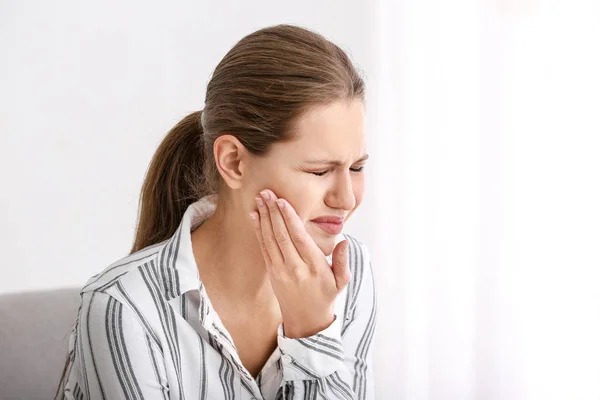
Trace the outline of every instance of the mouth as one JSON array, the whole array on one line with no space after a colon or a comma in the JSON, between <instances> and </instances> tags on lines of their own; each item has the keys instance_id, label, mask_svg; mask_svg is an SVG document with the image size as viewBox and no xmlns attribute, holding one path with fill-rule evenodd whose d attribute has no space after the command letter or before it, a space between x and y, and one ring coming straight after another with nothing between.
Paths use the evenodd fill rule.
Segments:
<instances>
[{"instance_id":1,"label":"mouth","mask_svg":"<svg viewBox=\"0 0 600 400\"><path fill-rule=\"evenodd\" d=\"M336 235L342 232L343 228L343 224L344 219L339 217L322 217L310 221L316 225L325 232L331 235Z\"/></svg>"}]
</instances>

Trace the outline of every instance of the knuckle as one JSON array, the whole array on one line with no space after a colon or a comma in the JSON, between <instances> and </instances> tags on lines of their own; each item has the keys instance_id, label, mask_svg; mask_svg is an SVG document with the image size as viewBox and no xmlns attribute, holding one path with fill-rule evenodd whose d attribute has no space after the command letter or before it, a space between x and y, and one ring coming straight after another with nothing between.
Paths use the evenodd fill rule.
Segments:
<instances>
[{"instance_id":1,"label":"knuckle","mask_svg":"<svg viewBox=\"0 0 600 400\"><path fill-rule=\"evenodd\" d=\"M263 240L263 244L267 250L273 247L275 243L272 237L270 236L265 236Z\"/></svg>"},{"instance_id":2,"label":"knuckle","mask_svg":"<svg viewBox=\"0 0 600 400\"><path fill-rule=\"evenodd\" d=\"M287 233L283 232L279 232L275 233L275 240L279 243L284 243L288 241L289 239L289 237Z\"/></svg>"},{"instance_id":3,"label":"knuckle","mask_svg":"<svg viewBox=\"0 0 600 400\"><path fill-rule=\"evenodd\" d=\"M345 284L348 284L352 279L352 274L348 272L344 275L344 280Z\"/></svg>"},{"instance_id":4,"label":"knuckle","mask_svg":"<svg viewBox=\"0 0 600 400\"><path fill-rule=\"evenodd\" d=\"M348 286L349 282L349 280L345 279L340 279L340 280L337 286L339 290L343 290L344 288Z\"/></svg>"},{"instance_id":5,"label":"knuckle","mask_svg":"<svg viewBox=\"0 0 600 400\"><path fill-rule=\"evenodd\" d=\"M293 265L290 269L289 276L292 281L296 283L302 283L307 281L312 278L312 273L305 268L300 268L300 266L298 265Z\"/></svg>"},{"instance_id":6,"label":"knuckle","mask_svg":"<svg viewBox=\"0 0 600 400\"><path fill-rule=\"evenodd\" d=\"M303 235L299 234L295 234L292 239L294 243L301 246L305 244L306 244L306 239Z\"/></svg>"}]
</instances>

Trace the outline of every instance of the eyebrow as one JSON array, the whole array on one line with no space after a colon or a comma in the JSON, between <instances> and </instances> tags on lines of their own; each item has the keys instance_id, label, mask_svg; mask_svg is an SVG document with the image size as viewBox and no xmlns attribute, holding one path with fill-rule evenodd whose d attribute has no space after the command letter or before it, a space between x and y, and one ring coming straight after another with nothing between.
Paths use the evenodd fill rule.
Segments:
<instances>
[{"instance_id":1,"label":"eyebrow","mask_svg":"<svg viewBox=\"0 0 600 400\"><path fill-rule=\"evenodd\" d=\"M309 164L330 165L339 166L343 165L343 162L336 160L317 159L319 160L310 160L305 163ZM369 157L369 154L366 154L352 164L366 161Z\"/></svg>"}]
</instances>

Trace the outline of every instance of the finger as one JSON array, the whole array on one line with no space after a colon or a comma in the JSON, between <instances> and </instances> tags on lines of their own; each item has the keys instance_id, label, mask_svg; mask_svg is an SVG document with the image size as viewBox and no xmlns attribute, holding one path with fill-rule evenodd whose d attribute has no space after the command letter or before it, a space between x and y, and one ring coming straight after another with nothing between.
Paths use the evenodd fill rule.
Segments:
<instances>
[{"instance_id":1,"label":"finger","mask_svg":"<svg viewBox=\"0 0 600 400\"><path fill-rule=\"evenodd\" d=\"M269 213L263 197L264 190L260 195L255 198L260 216L260 224L264 246L268 254L273 265L281 265L283 262L283 257L275 239Z\"/></svg>"},{"instance_id":2,"label":"finger","mask_svg":"<svg viewBox=\"0 0 600 400\"><path fill-rule=\"evenodd\" d=\"M349 268L348 255L348 246L349 244L347 240L342 240L344 241L339 242L334 249L332 256L332 270L334 274L337 289L340 291L350 282L351 277L351 273Z\"/></svg>"},{"instance_id":3,"label":"finger","mask_svg":"<svg viewBox=\"0 0 600 400\"><path fill-rule=\"evenodd\" d=\"M261 229L260 221L260 217L258 212L253 211L249 215L252 221L252 225L256 236L260 246L261 252L265 261L267 268L270 268L271 264L271 260L269 255L264 244Z\"/></svg>"},{"instance_id":4,"label":"finger","mask_svg":"<svg viewBox=\"0 0 600 400\"><path fill-rule=\"evenodd\" d=\"M291 266L297 265L298 261L303 262L297 250L292 241L283 217L282 212L285 205L282 199L278 199L272 191L268 191L269 196L267 200L265 200L271 221L275 240L278 245L282 255L285 261L286 265Z\"/></svg>"},{"instance_id":5,"label":"finger","mask_svg":"<svg viewBox=\"0 0 600 400\"><path fill-rule=\"evenodd\" d=\"M284 199L279 199L284 203L284 207L281 210L282 215L292 241L300 256L306 263L310 264L319 257L323 257L323 254L312 238L308 233L302 221L289 202Z\"/></svg>"}]
</instances>

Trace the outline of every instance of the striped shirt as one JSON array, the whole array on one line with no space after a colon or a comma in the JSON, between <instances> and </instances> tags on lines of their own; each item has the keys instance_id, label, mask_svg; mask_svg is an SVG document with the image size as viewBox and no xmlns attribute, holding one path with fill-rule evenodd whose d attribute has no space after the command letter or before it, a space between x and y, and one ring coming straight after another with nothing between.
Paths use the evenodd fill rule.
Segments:
<instances>
[{"instance_id":1,"label":"striped shirt","mask_svg":"<svg viewBox=\"0 0 600 400\"><path fill-rule=\"evenodd\" d=\"M365 245L348 235L339 235L349 241L349 261L353 279L337 297L334 307L336 318L329 327L311 337L292 339L284 336L282 325L278 328L277 346L255 380L242 364L233 340L212 306L198 272L191 244L191 233L215 211L214 196L199 199L188 207L177 230L171 238L130 255L111 265L88 281L81 291L81 302L76 321L69 340L69 365L64 394L65 399L224 399L373 399L372 345L376 315L376 299L371 265Z\"/></svg>"}]
</instances>

